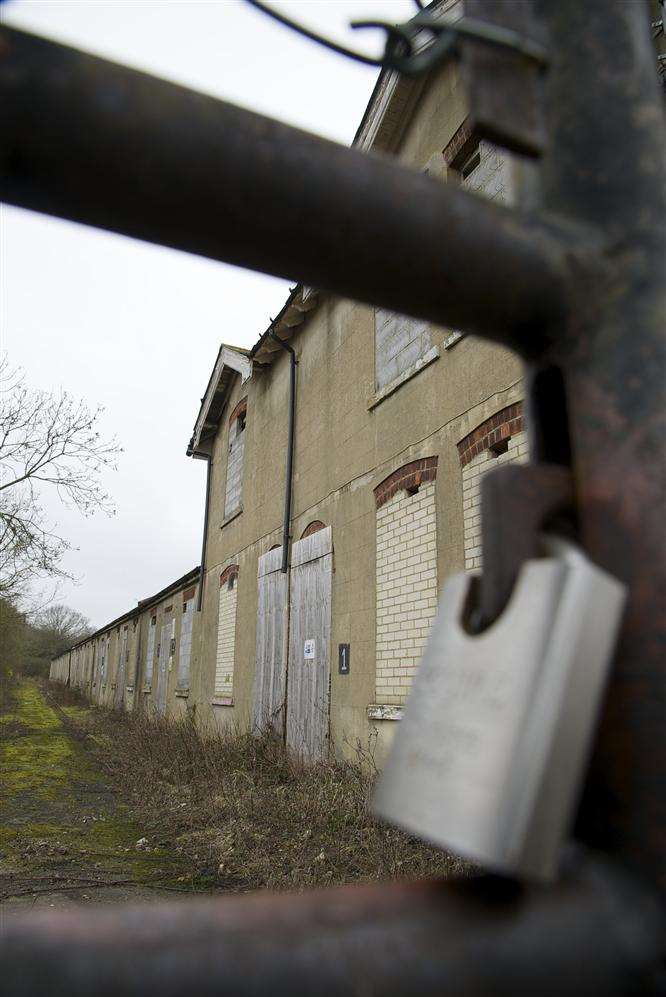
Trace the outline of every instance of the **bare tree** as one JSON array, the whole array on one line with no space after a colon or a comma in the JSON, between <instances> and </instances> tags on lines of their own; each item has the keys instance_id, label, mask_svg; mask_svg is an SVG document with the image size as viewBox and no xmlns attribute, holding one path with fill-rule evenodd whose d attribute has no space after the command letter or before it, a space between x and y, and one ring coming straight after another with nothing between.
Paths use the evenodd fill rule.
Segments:
<instances>
[{"instance_id":1,"label":"bare tree","mask_svg":"<svg viewBox=\"0 0 666 997\"><path fill-rule=\"evenodd\" d=\"M68 645L76 642L90 635L93 631L90 620L79 612L63 604L55 604L47 607L39 613L33 625L51 633L60 640Z\"/></svg>"},{"instance_id":2,"label":"bare tree","mask_svg":"<svg viewBox=\"0 0 666 997\"><path fill-rule=\"evenodd\" d=\"M97 427L102 410L99 406L91 411L83 401L75 399L64 391L54 394L33 389L27 385L22 371L11 368L6 357L0 360L0 596L11 598L21 594L35 578L70 578L61 565L62 556L72 547L69 542L56 534L46 520L40 501L42 488L54 487L64 505L78 509L85 516L101 510L110 514L114 511L110 497L102 487L100 479L102 470L115 466L115 460L121 451L115 440L103 441Z\"/></svg>"},{"instance_id":3,"label":"bare tree","mask_svg":"<svg viewBox=\"0 0 666 997\"><path fill-rule=\"evenodd\" d=\"M79 612L61 604L50 605L28 618L25 614L21 614L11 602L0 597L0 640L6 630L9 637L15 636L13 660L5 671L48 677L51 661L91 634L93 630L89 620ZM2 674L1 664L4 657L0 653L0 678Z\"/></svg>"}]
</instances>

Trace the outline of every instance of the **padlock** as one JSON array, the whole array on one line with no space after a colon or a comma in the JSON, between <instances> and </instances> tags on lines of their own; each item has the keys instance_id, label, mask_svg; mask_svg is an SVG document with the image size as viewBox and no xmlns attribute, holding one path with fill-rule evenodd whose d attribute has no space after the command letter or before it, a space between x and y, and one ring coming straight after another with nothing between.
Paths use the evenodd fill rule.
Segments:
<instances>
[{"instance_id":1,"label":"padlock","mask_svg":"<svg viewBox=\"0 0 666 997\"><path fill-rule=\"evenodd\" d=\"M442 588L438 614L373 801L373 812L422 838L497 871L546 881L555 877L561 847L575 806L623 611L626 587L595 565L572 543L544 536L544 556L524 562L508 604L501 616L480 635L466 630L474 575L467 572L451 577Z\"/></svg>"}]
</instances>

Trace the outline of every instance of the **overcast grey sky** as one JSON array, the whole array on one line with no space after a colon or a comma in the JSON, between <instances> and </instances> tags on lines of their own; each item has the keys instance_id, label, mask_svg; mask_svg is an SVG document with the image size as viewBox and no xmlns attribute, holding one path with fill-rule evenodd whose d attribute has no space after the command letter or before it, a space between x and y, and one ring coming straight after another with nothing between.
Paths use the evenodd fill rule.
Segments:
<instances>
[{"instance_id":1,"label":"overcast grey sky","mask_svg":"<svg viewBox=\"0 0 666 997\"><path fill-rule=\"evenodd\" d=\"M250 347L283 303L288 285L283 281L4 206L0 223L1 280L0 343L12 362L23 366L30 382L38 388L66 390L104 408L103 432L117 437L124 449L117 472L108 474L104 484L116 501L117 516L85 518L62 508L55 496L44 492L44 506L61 534L77 547L64 564L79 580L79 585L64 584L57 596L101 625L195 566L199 559L203 512L205 465L185 457L185 449L220 341ZM376 70L349 62L295 36L237 0L142 0L78 0L41 2L15 0L0 7L2 22L53 38L251 108L341 142L350 143L376 79ZM284 0L278 6L298 19L359 43L345 28L351 18L369 16L401 21L415 13L413 0Z\"/></svg>"}]
</instances>

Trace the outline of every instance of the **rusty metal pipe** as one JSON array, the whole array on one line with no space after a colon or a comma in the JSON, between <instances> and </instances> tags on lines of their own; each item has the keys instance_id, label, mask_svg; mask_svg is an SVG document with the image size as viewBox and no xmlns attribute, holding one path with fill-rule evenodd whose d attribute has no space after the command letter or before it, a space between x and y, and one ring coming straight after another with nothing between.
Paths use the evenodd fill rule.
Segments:
<instances>
[{"instance_id":1,"label":"rusty metal pipe","mask_svg":"<svg viewBox=\"0 0 666 997\"><path fill-rule=\"evenodd\" d=\"M556 226L512 212L389 160L336 144L174 84L11 28L0 28L0 197L9 203L253 269L298 280L324 290L535 350L546 332L555 328L562 314L563 251L569 240Z\"/></svg>"},{"instance_id":2,"label":"rusty metal pipe","mask_svg":"<svg viewBox=\"0 0 666 997\"><path fill-rule=\"evenodd\" d=\"M295 895L255 894L216 899L178 901L157 906L100 907L94 911L78 909L33 912L29 918L6 918L0 938L3 991L15 997L49 993L49 997L140 997L150 993L166 997L255 997L259 994L329 997L380 994L384 997L427 997L444 994L513 997L524 994L546 997L659 993L659 904L616 871L588 859L575 862L557 889L524 889L512 882L490 877L464 881L360 886Z\"/></svg>"}]
</instances>

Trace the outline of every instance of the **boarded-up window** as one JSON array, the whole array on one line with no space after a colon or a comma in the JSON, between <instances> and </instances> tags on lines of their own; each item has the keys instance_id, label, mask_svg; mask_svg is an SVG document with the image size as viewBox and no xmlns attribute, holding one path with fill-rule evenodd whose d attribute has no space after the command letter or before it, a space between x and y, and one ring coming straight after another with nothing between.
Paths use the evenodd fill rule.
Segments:
<instances>
[{"instance_id":1,"label":"boarded-up window","mask_svg":"<svg viewBox=\"0 0 666 997\"><path fill-rule=\"evenodd\" d=\"M189 688L190 668L194 611L194 598L191 598L183 603L183 611L181 625L179 651L178 674L178 689L185 690Z\"/></svg>"},{"instance_id":2,"label":"boarded-up window","mask_svg":"<svg viewBox=\"0 0 666 997\"><path fill-rule=\"evenodd\" d=\"M241 507L243 459L245 435L246 415L243 410L231 423L229 429L229 436L227 466L225 500L224 514L225 518L231 515Z\"/></svg>"},{"instance_id":3,"label":"boarded-up window","mask_svg":"<svg viewBox=\"0 0 666 997\"><path fill-rule=\"evenodd\" d=\"M482 139L473 149L467 151L466 157L456 167L459 172L462 186L491 200L510 205L515 203L515 193L510 162L506 154Z\"/></svg>"},{"instance_id":4,"label":"boarded-up window","mask_svg":"<svg viewBox=\"0 0 666 997\"><path fill-rule=\"evenodd\" d=\"M107 637L102 637L100 641L100 680L102 685L106 685L107 677L108 653L109 638Z\"/></svg>"},{"instance_id":5,"label":"boarded-up window","mask_svg":"<svg viewBox=\"0 0 666 997\"><path fill-rule=\"evenodd\" d=\"M376 636L376 695L378 703L399 705L403 703L425 647L437 606L437 567L435 481L429 481L410 494L407 490L399 490L377 509L376 595L377 599Z\"/></svg>"},{"instance_id":6,"label":"boarded-up window","mask_svg":"<svg viewBox=\"0 0 666 997\"><path fill-rule=\"evenodd\" d=\"M150 622L148 632L148 636L144 668L144 684L149 687L152 685L156 627L156 616L152 616Z\"/></svg>"},{"instance_id":7,"label":"boarded-up window","mask_svg":"<svg viewBox=\"0 0 666 997\"><path fill-rule=\"evenodd\" d=\"M375 390L380 391L411 371L416 369L419 363L431 349L432 344L429 324L423 321L411 319L396 313L377 308L375 312Z\"/></svg>"},{"instance_id":8,"label":"boarded-up window","mask_svg":"<svg viewBox=\"0 0 666 997\"><path fill-rule=\"evenodd\" d=\"M236 616L237 600L237 570L227 569L222 573L219 596L218 635L217 644L214 695L215 699L231 700L233 696L233 682L235 651Z\"/></svg>"},{"instance_id":9,"label":"boarded-up window","mask_svg":"<svg viewBox=\"0 0 666 997\"><path fill-rule=\"evenodd\" d=\"M125 625L118 639L118 663L116 681L116 687L115 704L116 708L121 708L124 703L127 664L129 653L129 648L128 627Z\"/></svg>"},{"instance_id":10,"label":"boarded-up window","mask_svg":"<svg viewBox=\"0 0 666 997\"><path fill-rule=\"evenodd\" d=\"M122 669L124 674L124 667L127 663L129 652L128 643L129 645L128 629L126 625L122 631L119 638L118 666L119 674Z\"/></svg>"}]
</instances>

